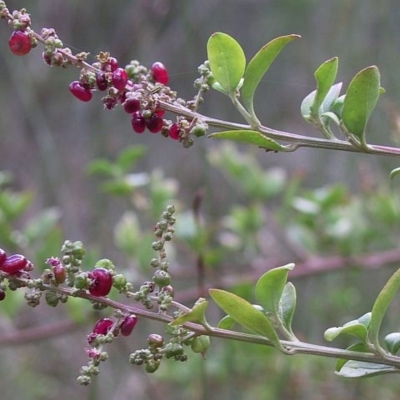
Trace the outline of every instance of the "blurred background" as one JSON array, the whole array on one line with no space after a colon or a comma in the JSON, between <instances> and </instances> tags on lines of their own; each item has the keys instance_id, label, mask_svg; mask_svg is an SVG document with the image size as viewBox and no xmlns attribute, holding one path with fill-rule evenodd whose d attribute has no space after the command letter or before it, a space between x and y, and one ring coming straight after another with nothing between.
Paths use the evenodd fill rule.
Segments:
<instances>
[{"instance_id":1,"label":"blurred background","mask_svg":"<svg viewBox=\"0 0 400 400\"><path fill-rule=\"evenodd\" d=\"M206 285L227 287L252 301L254 278L284 262L298 261L306 265L309 258L336 260L339 266L319 269L317 274L301 268L293 277L299 296L294 329L303 340L324 345L323 330L358 317L370 310L378 292L393 271L393 265L385 265L399 260L396 255L377 262L343 265L335 257L394 253L399 242L399 207L396 182L389 186L389 171L400 164L393 158L306 149L286 154L275 154L200 138L188 149L159 135L133 133L128 115L119 107L112 111L103 110L98 93L90 103L81 103L70 95L67 84L79 77L78 69L49 68L42 60L40 46L23 58L12 56L7 43L11 32L4 21L0 28L0 198L1 239L9 252L24 252L42 270L46 258L57 253L64 239L81 240L87 248L87 269L99 258L110 258L137 284L150 278L152 229L166 203L177 204L177 241L170 250L177 292L189 307L198 297L199 259L204 264ZM400 86L398 77L400 9L397 0L300 0L196 1L172 0L56 1L8 1L9 9L28 8L35 31L52 26L72 52L90 51L92 63L99 51L109 51L124 66L133 58L148 66L161 60L170 72L170 85L183 99L193 98L197 68L206 58L205 44L212 33L220 30L238 39L249 60L261 46L277 36L294 33L303 37L287 46L272 66L256 93L256 110L263 125L300 134L319 136L299 115L301 100L315 88L313 73L320 64L333 56L339 56L338 81L343 81L345 89L358 70L373 64L379 66L385 91L368 127L368 142L396 146L400 141ZM155 375L127 363L128 353L145 346L146 334L163 331L162 325L141 321L133 337L115 342L97 380L88 388L79 387L75 379L85 360L86 335L100 316L79 302L70 301L67 307L28 309L19 293L11 293L0 307L0 390L4 399L243 399L396 399L400 386L395 376L374 377L368 380L344 380L334 375L335 361L306 356L285 357L268 348L214 340L207 361L191 354L188 364L166 362ZM216 92L209 92L200 113L234 122L243 122L226 97ZM116 175L102 176L90 163L97 158L117 164L120 153L128 150L132 163ZM398 318L388 318L388 329L399 330ZM48 339L32 334L34 327L48 331ZM199 204L200 223L195 217L193 203ZM212 310L213 325L223 316ZM31 335L24 339L21 329L31 329ZM392 306L391 315L398 315L399 306ZM352 342L338 341L336 345L344 347Z\"/></svg>"}]
</instances>

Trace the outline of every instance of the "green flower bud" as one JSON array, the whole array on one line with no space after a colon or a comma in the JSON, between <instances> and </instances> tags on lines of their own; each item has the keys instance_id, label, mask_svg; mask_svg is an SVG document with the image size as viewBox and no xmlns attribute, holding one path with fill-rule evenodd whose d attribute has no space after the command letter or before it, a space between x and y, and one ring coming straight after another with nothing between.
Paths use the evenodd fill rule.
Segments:
<instances>
[{"instance_id":1,"label":"green flower bud","mask_svg":"<svg viewBox=\"0 0 400 400\"><path fill-rule=\"evenodd\" d=\"M119 274L112 276L113 285L116 289L121 290L125 289L126 283L127 285L127 280L124 275L120 274Z\"/></svg>"},{"instance_id":2,"label":"green flower bud","mask_svg":"<svg viewBox=\"0 0 400 400\"><path fill-rule=\"evenodd\" d=\"M111 260L107 259L102 259L96 262L94 269L95 268L102 268L106 269L110 271L115 271L115 266Z\"/></svg>"},{"instance_id":3,"label":"green flower bud","mask_svg":"<svg viewBox=\"0 0 400 400\"><path fill-rule=\"evenodd\" d=\"M194 353L201 353L204 358L205 354L208 349L210 345L210 337L206 335L201 335L194 338L191 343L191 348Z\"/></svg>"},{"instance_id":4,"label":"green flower bud","mask_svg":"<svg viewBox=\"0 0 400 400\"><path fill-rule=\"evenodd\" d=\"M169 285L171 281L171 277L169 273L163 270L157 270L154 275L153 278L154 284L155 282L158 286L163 287Z\"/></svg>"},{"instance_id":5,"label":"green flower bud","mask_svg":"<svg viewBox=\"0 0 400 400\"><path fill-rule=\"evenodd\" d=\"M90 285L90 281L89 281L87 273L81 273L75 276L74 284L75 288L80 289L88 289Z\"/></svg>"},{"instance_id":6,"label":"green flower bud","mask_svg":"<svg viewBox=\"0 0 400 400\"><path fill-rule=\"evenodd\" d=\"M168 343L165 347L165 354L166 358L178 357L183 355L184 354L184 350L183 346L177 343Z\"/></svg>"}]
</instances>

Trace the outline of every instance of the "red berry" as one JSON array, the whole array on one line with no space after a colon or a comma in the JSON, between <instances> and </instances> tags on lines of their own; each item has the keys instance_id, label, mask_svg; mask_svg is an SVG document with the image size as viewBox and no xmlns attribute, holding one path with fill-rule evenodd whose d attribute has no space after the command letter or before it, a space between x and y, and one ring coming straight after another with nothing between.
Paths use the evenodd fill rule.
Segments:
<instances>
[{"instance_id":1,"label":"red berry","mask_svg":"<svg viewBox=\"0 0 400 400\"><path fill-rule=\"evenodd\" d=\"M108 85L108 82L105 73L101 72L99 72L96 76L96 84L98 88L98 90L103 91L104 91L107 89Z\"/></svg>"},{"instance_id":2,"label":"red berry","mask_svg":"<svg viewBox=\"0 0 400 400\"><path fill-rule=\"evenodd\" d=\"M156 115L160 117L163 117L165 113L165 110L163 109L156 109L155 112Z\"/></svg>"},{"instance_id":3,"label":"red berry","mask_svg":"<svg viewBox=\"0 0 400 400\"><path fill-rule=\"evenodd\" d=\"M141 112L139 111L132 113L132 117L131 121L133 129L136 133L140 133L139 134L144 132L146 128L146 121Z\"/></svg>"},{"instance_id":4,"label":"red berry","mask_svg":"<svg viewBox=\"0 0 400 400\"><path fill-rule=\"evenodd\" d=\"M169 137L174 140L179 140L180 128L178 124L177 123L173 123L175 124L172 124L169 130Z\"/></svg>"},{"instance_id":5,"label":"red berry","mask_svg":"<svg viewBox=\"0 0 400 400\"><path fill-rule=\"evenodd\" d=\"M141 105L140 99L133 97L128 97L123 104L124 110L128 113L133 113L139 111L140 111Z\"/></svg>"},{"instance_id":6,"label":"red berry","mask_svg":"<svg viewBox=\"0 0 400 400\"><path fill-rule=\"evenodd\" d=\"M99 320L98 320L94 327L92 332L95 334L99 334L104 335L108 333L110 329L113 324L113 322L111 319L107 318L103 318Z\"/></svg>"},{"instance_id":7,"label":"red berry","mask_svg":"<svg viewBox=\"0 0 400 400\"><path fill-rule=\"evenodd\" d=\"M117 99L115 97L107 96L102 99L105 110L106 109L110 110L114 109L117 103Z\"/></svg>"},{"instance_id":8,"label":"red berry","mask_svg":"<svg viewBox=\"0 0 400 400\"><path fill-rule=\"evenodd\" d=\"M7 258L6 252L1 248L0 249L0 270L2 266L3 265Z\"/></svg>"},{"instance_id":9,"label":"red berry","mask_svg":"<svg viewBox=\"0 0 400 400\"><path fill-rule=\"evenodd\" d=\"M118 68L113 72L112 77L112 83L115 88L119 90L123 90L125 87L128 81L128 75L124 68Z\"/></svg>"},{"instance_id":10,"label":"red berry","mask_svg":"<svg viewBox=\"0 0 400 400\"><path fill-rule=\"evenodd\" d=\"M106 72L114 72L118 67L118 63L117 59L113 57L109 57L108 60L101 65L101 69Z\"/></svg>"},{"instance_id":11,"label":"red berry","mask_svg":"<svg viewBox=\"0 0 400 400\"><path fill-rule=\"evenodd\" d=\"M61 264L55 265L52 268L52 270L56 284L61 284L65 282L66 278L66 270L64 266L60 263Z\"/></svg>"},{"instance_id":12,"label":"red berry","mask_svg":"<svg viewBox=\"0 0 400 400\"><path fill-rule=\"evenodd\" d=\"M21 56L25 55L29 53L32 47L30 35L25 32L21 30L15 30L12 34L9 40L9 46L11 51L16 55Z\"/></svg>"},{"instance_id":13,"label":"red berry","mask_svg":"<svg viewBox=\"0 0 400 400\"><path fill-rule=\"evenodd\" d=\"M50 66L52 65L52 61L51 56L50 56L44 52L42 54L42 58L45 63Z\"/></svg>"},{"instance_id":14,"label":"red berry","mask_svg":"<svg viewBox=\"0 0 400 400\"><path fill-rule=\"evenodd\" d=\"M108 295L112 287L112 276L108 270L104 268L96 268L88 274L88 278L92 280L91 284L89 288L89 292L94 296L104 296Z\"/></svg>"},{"instance_id":15,"label":"red berry","mask_svg":"<svg viewBox=\"0 0 400 400\"><path fill-rule=\"evenodd\" d=\"M93 95L90 89L83 87L79 81L74 81L70 83L69 88L70 91L75 97L84 102L87 102L91 100Z\"/></svg>"},{"instance_id":16,"label":"red berry","mask_svg":"<svg viewBox=\"0 0 400 400\"><path fill-rule=\"evenodd\" d=\"M155 81L162 84L167 85L169 80L169 75L167 70L165 66L160 62L155 62L151 67L151 73L154 80Z\"/></svg>"},{"instance_id":17,"label":"red berry","mask_svg":"<svg viewBox=\"0 0 400 400\"><path fill-rule=\"evenodd\" d=\"M125 336L129 336L136 325L137 323L137 319L136 315L128 315L130 316L126 316L122 323L121 322L120 329L121 335Z\"/></svg>"},{"instance_id":18,"label":"red berry","mask_svg":"<svg viewBox=\"0 0 400 400\"><path fill-rule=\"evenodd\" d=\"M154 114L149 118L151 119L146 120L146 125L148 129L151 133L156 133L160 132L163 126L163 119L157 115L155 114Z\"/></svg>"},{"instance_id":19,"label":"red berry","mask_svg":"<svg viewBox=\"0 0 400 400\"><path fill-rule=\"evenodd\" d=\"M6 258L6 259L1 266L0 269L1 270L5 272L10 274L14 274L24 269L28 263L28 260L22 255L18 254L14 254Z\"/></svg>"}]
</instances>

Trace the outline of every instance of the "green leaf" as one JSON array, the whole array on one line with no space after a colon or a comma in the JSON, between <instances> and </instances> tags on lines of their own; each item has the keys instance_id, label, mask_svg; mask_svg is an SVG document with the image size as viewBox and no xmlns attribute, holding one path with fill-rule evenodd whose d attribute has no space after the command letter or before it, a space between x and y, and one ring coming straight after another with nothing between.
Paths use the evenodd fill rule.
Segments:
<instances>
[{"instance_id":1,"label":"green leaf","mask_svg":"<svg viewBox=\"0 0 400 400\"><path fill-rule=\"evenodd\" d=\"M398 269L391 277L386 284L379 294L374 304L371 315L371 320L370 325L368 331L368 337L370 341L376 348L376 349L382 353L384 352L379 343L379 334L382 321L389 306L400 287L400 269Z\"/></svg>"},{"instance_id":2,"label":"green leaf","mask_svg":"<svg viewBox=\"0 0 400 400\"><path fill-rule=\"evenodd\" d=\"M59 209L55 207L51 207L44 210L40 212L31 218L24 227L23 232L25 239L30 243L35 240L39 238L43 238L53 230L61 217L61 213Z\"/></svg>"},{"instance_id":3,"label":"green leaf","mask_svg":"<svg viewBox=\"0 0 400 400\"><path fill-rule=\"evenodd\" d=\"M342 334L348 334L356 336L364 342L366 341L369 326L371 317L371 313L367 313L362 316L356 320L352 320L345 324L341 327L333 327L326 330L324 334L324 338L328 341L333 341L337 337Z\"/></svg>"},{"instance_id":4,"label":"green leaf","mask_svg":"<svg viewBox=\"0 0 400 400\"><path fill-rule=\"evenodd\" d=\"M333 110L334 105L338 98L341 91L342 86L342 82L339 82L331 87L326 96L320 108L322 113L325 113Z\"/></svg>"},{"instance_id":5,"label":"green leaf","mask_svg":"<svg viewBox=\"0 0 400 400\"><path fill-rule=\"evenodd\" d=\"M294 286L290 281L285 286L282 293L278 308L278 314L280 319L283 323L286 329L292 334L292 322L296 306L296 290Z\"/></svg>"},{"instance_id":6,"label":"green leaf","mask_svg":"<svg viewBox=\"0 0 400 400\"><path fill-rule=\"evenodd\" d=\"M116 175L114 174L120 170L115 166L109 160L101 158L99 158L90 162L87 167L87 172L90 174L96 174L106 176L111 176Z\"/></svg>"},{"instance_id":7,"label":"green leaf","mask_svg":"<svg viewBox=\"0 0 400 400\"><path fill-rule=\"evenodd\" d=\"M392 366L381 364L371 363L351 360L346 362L339 372L336 372L337 375L348 378L352 378L369 377L390 373L399 373L400 371L398 368Z\"/></svg>"},{"instance_id":8,"label":"green leaf","mask_svg":"<svg viewBox=\"0 0 400 400\"><path fill-rule=\"evenodd\" d=\"M370 66L357 73L350 83L344 100L343 109L343 122L348 132L358 137L361 143L365 144L365 131L367 123L375 107L380 94L380 74L378 68L375 66Z\"/></svg>"},{"instance_id":9,"label":"green leaf","mask_svg":"<svg viewBox=\"0 0 400 400\"><path fill-rule=\"evenodd\" d=\"M291 263L284 266L269 270L258 279L255 289L255 293L257 300L267 313L278 314L279 305L287 280L288 272L294 268L294 264Z\"/></svg>"},{"instance_id":10,"label":"green leaf","mask_svg":"<svg viewBox=\"0 0 400 400\"><path fill-rule=\"evenodd\" d=\"M221 319L218 324L218 328L222 329L231 330L236 321L229 315L227 315ZM258 305L253 305L253 307L257 310L262 312L264 311L262 307Z\"/></svg>"},{"instance_id":11,"label":"green leaf","mask_svg":"<svg viewBox=\"0 0 400 400\"><path fill-rule=\"evenodd\" d=\"M370 351L368 347L365 343L358 342L358 343L353 344L346 349L346 350L359 352L366 353L370 353ZM344 365L350 360L346 359L341 359L343 358L339 359L338 360L335 368L336 372L339 372Z\"/></svg>"},{"instance_id":12,"label":"green leaf","mask_svg":"<svg viewBox=\"0 0 400 400\"><path fill-rule=\"evenodd\" d=\"M280 350L286 353L288 351L283 348L275 331L269 319L261 312L255 309L250 303L236 295L220 289L210 289L209 291L210 295L217 305L229 315L238 323L247 329L263 336L270 340L272 344Z\"/></svg>"},{"instance_id":13,"label":"green leaf","mask_svg":"<svg viewBox=\"0 0 400 400\"><path fill-rule=\"evenodd\" d=\"M121 170L125 172L131 169L136 163L138 161L144 156L147 150L145 146L137 145L133 145L135 146L130 146L124 149L118 156L116 162L121 169Z\"/></svg>"},{"instance_id":14,"label":"green leaf","mask_svg":"<svg viewBox=\"0 0 400 400\"><path fill-rule=\"evenodd\" d=\"M180 325L189 322L195 322L199 323L203 325L208 325L206 322L205 313L208 306L208 302L204 299L199 299L190 311L179 316L173 321L168 325L175 326Z\"/></svg>"},{"instance_id":15,"label":"green leaf","mask_svg":"<svg viewBox=\"0 0 400 400\"><path fill-rule=\"evenodd\" d=\"M400 347L400 332L396 332L386 335L386 337L384 339L385 344L387 348L391 354L395 354L399 351Z\"/></svg>"},{"instance_id":16,"label":"green leaf","mask_svg":"<svg viewBox=\"0 0 400 400\"><path fill-rule=\"evenodd\" d=\"M400 167L393 169L390 173L390 178L393 179L398 175L400 174Z\"/></svg>"},{"instance_id":17,"label":"green leaf","mask_svg":"<svg viewBox=\"0 0 400 400\"><path fill-rule=\"evenodd\" d=\"M207 136L210 138L222 139L226 139L259 146L270 150L277 151L288 151L288 149L274 140L267 137L261 133L257 131L247 130L233 130L231 131L226 131L213 133Z\"/></svg>"},{"instance_id":18,"label":"green leaf","mask_svg":"<svg viewBox=\"0 0 400 400\"><path fill-rule=\"evenodd\" d=\"M329 121L333 121L336 125L340 126L340 121L338 117L335 113L331 112L326 112L321 114L321 118L324 119L324 124L326 125Z\"/></svg>"},{"instance_id":19,"label":"green leaf","mask_svg":"<svg viewBox=\"0 0 400 400\"><path fill-rule=\"evenodd\" d=\"M292 34L292 35L281 36L272 40L261 48L251 60L248 65L245 72L243 85L241 91L243 104L250 114L254 115L254 111L253 100L255 91L260 82L272 63L286 45L294 39L300 38L300 36Z\"/></svg>"},{"instance_id":20,"label":"green leaf","mask_svg":"<svg viewBox=\"0 0 400 400\"><path fill-rule=\"evenodd\" d=\"M333 327L326 330L324 334L324 338L328 341L333 341L335 338L344 333L349 334L356 336L363 341L365 341L367 336L367 329L365 325L361 324L357 321L352 321L340 327Z\"/></svg>"},{"instance_id":21,"label":"green leaf","mask_svg":"<svg viewBox=\"0 0 400 400\"><path fill-rule=\"evenodd\" d=\"M336 78L338 66L338 59L339 58L335 57L325 62L316 70L314 75L317 83L317 88L315 96L314 101L310 108L310 112L315 115L319 115L320 108L327 95L333 84Z\"/></svg>"},{"instance_id":22,"label":"green leaf","mask_svg":"<svg viewBox=\"0 0 400 400\"><path fill-rule=\"evenodd\" d=\"M243 76L246 65L246 59L243 50L237 41L225 33L217 32L210 36L207 45L207 54L211 70L216 81L220 84L221 88L227 92L230 96L234 95Z\"/></svg>"}]
</instances>

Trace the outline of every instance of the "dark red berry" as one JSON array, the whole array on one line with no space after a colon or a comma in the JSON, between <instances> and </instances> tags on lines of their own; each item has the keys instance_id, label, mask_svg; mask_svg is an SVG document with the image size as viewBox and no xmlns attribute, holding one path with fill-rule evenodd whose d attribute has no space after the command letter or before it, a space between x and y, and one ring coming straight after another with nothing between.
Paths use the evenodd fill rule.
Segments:
<instances>
[{"instance_id":1,"label":"dark red berry","mask_svg":"<svg viewBox=\"0 0 400 400\"><path fill-rule=\"evenodd\" d=\"M1 248L0 249L0 270L1 268L1 267L6 260L7 259L7 255L5 251Z\"/></svg>"},{"instance_id":2,"label":"dark red berry","mask_svg":"<svg viewBox=\"0 0 400 400\"><path fill-rule=\"evenodd\" d=\"M25 55L29 53L32 47L30 35L25 32L21 30L15 30L12 34L9 40L9 46L12 52L16 55L21 56Z\"/></svg>"},{"instance_id":3,"label":"dark red berry","mask_svg":"<svg viewBox=\"0 0 400 400\"><path fill-rule=\"evenodd\" d=\"M47 54L44 51L42 54L42 58L45 63L50 66L52 65L52 61L51 56Z\"/></svg>"},{"instance_id":4,"label":"dark red berry","mask_svg":"<svg viewBox=\"0 0 400 400\"><path fill-rule=\"evenodd\" d=\"M69 88L70 91L75 97L84 102L87 102L91 100L93 95L90 89L83 87L79 81L74 81L70 83Z\"/></svg>"},{"instance_id":5,"label":"dark red berry","mask_svg":"<svg viewBox=\"0 0 400 400\"><path fill-rule=\"evenodd\" d=\"M91 272L89 272L88 277L92 280L91 284L89 288L89 292L94 296L104 296L108 295L112 287L112 276L108 270L104 268L96 268Z\"/></svg>"},{"instance_id":6,"label":"dark red berry","mask_svg":"<svg viewBox=\"0 0 400 400\"><path fill-rule=\"evenodd\" d=\"M2 289L0 292L0 301L3 301L5 299L6 295L4 291Z\"/></svg>"},{"instance_id":7,"label":"dark red berry","mask_svg":"<svg viewBox=\"0 0 400 400\"><path fill-rule=\"evenodd\" d=\"M169 137L174 140L179 140L180 128L178 124L177 123L173 123L175 124L172 124L169 130Z\"/></svg>"},{"instance_id":8,"label":"dark red berry","mask_svg":"<svg viewBox=\"0 0 400 400\"><path fill-rule=\"evenodd\" d=\"M148 129L151 133L156 133L160 132L163 126L163 119L157 115L155 114L154 114L147 120L146 121L146 125Z\"/></svg>"},{"instance_id":9,"label":"dark red berry","mask_svg":"<svg viewBox=\"0 0 400 400\"><path fill-rule=\"evenodd\" d=\"M19 254L15 254L6 258L6 259L1 266L0 269L1 270L5 272L10 274L14 274L24 269L28 263L28 261L23 255Z\"/></svg>"},{"instance_id":10,"label":"dark red berry","mask_svg":"<svg viewBox=\"0 0 400 400\"><path fill-rule=\"evenodd\" d=\"M102 99L105 110L106 109L110 110L114 109L117 103L117 99L115 97L109 96L107 96Z\"/></svg>"},{"instance_id":11,"label":"dark red berry","mask_svg":"<svg viewBox=\"0 0 400 400\"><path fill-rule=\"evenodd\" d=\"M27 263L25 267L24 266L24 271L31 272L29 271L33 271L34 267L33 263L31 261L27 260Z\"/></svg>"},{"instance_id":12,"label":"dark red berry","mask_svg":"<svg viewBox=\"0 0 400 400\"><path fill-rule=\"evenodd\" d=\"M136 133L140 133L139 134L144 132L146 128L146 121L141 112L139 111L132 113L132 117L131 121L133 129Z\"/></svg>"},{"instance_id":13,"label":"dark red berry","mask_svg":"<svg viewBox=\"0 0 400 400\"><path fill-rule=\"evenodd\" d=\"M117 59L113 57L109 57L108 60L101 65L101 69L106 72L114 72L118 67L118 63Z\"/></svg>"},{"instance_id":14,"label":"dark red berry","mask_svg":"<svg viewBox=\"0 0 400 400\"><path fill-rule=\"evenodd\" d=\"M96 76L96 84L98 88L99 91L104 91L107 89L108 85L108 82L105 73L101 72L99 72Z\"/></svg>"},{"instance_id":15,"label":"dark red berry","mask_svg":"<svg viewBox=\"0 0 400 400\"><path fill-rule=\"evenodd\" d=\"M160 117L163 117L165 113L165 110L163 109L156 109L155 112L156 115Z\"/></svg>"},{"instance_id":16,"label":"dark red berry","mask_svg":"<svg viewBox=\"0 0 400 400\"><path fill-rule=\"evenodd\" d=\"M123 90L125 87L128 81L128 75L124 68L118 68L113 72L112 77L112 83L115 88L119 90Z\"/></svg>"},{"instance_id":17,"label":"dark red berry","mask_svg":"<svg viewBox=\"0 0 400 400\"><path fill-rule=\"evenodd\" d=\"M167 70L165 66L160 62L155 62L151 67L151 73L154 80L155 81L162 84L167 85L169 80L169 75Z\"/></svg>"},{"instance_id":18,"label":"dark red berry","mask_svg":"<svg viewBox=\"0 0 400 400\"><path fill-rule=\"evenodd\" d=\"M125 336L129 336L133 330L137 323L137 319L136 315L128 315L130 316L126 316L120 326L120 329L121 335Z\"/></svg>"},{"instance_id":19,"label":"dark red berry","mask_svg":"<svg viewBox=\"0 0 400 400\"><path fill-rule=\"evenodd\" d=\"M128 97L123 104L124 109L127 113L131 113L130 114L135 112L140 111L141 105L140 99L133 97Z\"/></svg>"},{"instance_id":20,"label":"dark red berry","mask_svg":"<svg viewBox=\"0 0 400 400\"><path fill-rule=\"evenodd\" d=\"M65 282L66 278L66 271L64 266L60 264L59 264L52 267L52 270L56 284L61 284Z\"/></svg>"},{"instance_id":21,"label":"dark red berry","mask_svg":"<svg viewBox=\"0 0 400 400\"><path fill-rule=\"evenodd\" d=\"M106 335L109 331L112 325L113 325L113 321L111 319L107 318L101 318L103 319L98 320L94 327L92 332L95 334L97 334Z\"/></svg>"}]
</instances>

